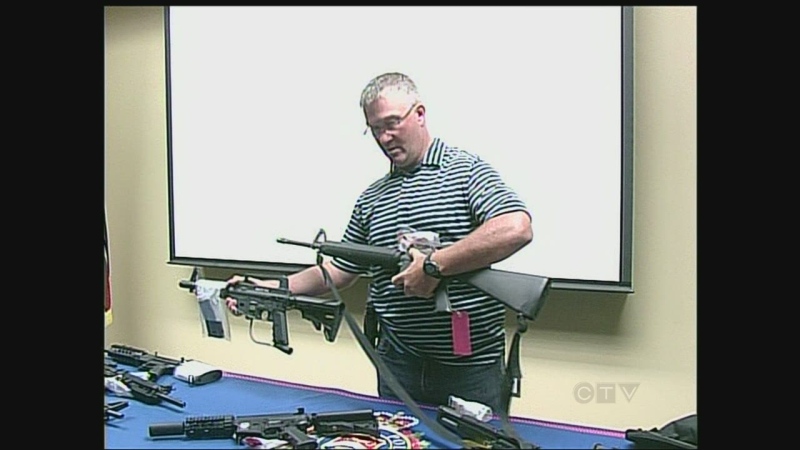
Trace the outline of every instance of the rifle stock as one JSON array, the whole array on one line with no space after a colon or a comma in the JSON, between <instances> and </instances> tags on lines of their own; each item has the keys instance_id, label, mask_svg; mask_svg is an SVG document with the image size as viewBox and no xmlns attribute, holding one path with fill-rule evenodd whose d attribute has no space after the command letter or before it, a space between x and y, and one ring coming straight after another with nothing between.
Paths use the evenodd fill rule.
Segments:
<instances>
[{"instance_id":1,"label":"rifle stock","mask_svg":"<svg viewBox=\"0 0 800 450\"><path fill-rule=\"evenodd\" d=\"M549 292L551 285L551 280L546 277L519 273L495 269L483 269L458 275L451 277L474 286L530 320L534 320L538 315Z\"/></svg>"},{"instance_id":2,"label":"rifle stock","mask_svg":"<svg viewBox=\"0 0 800 450\"><path fill-rule=\"evenodd\" d=\"M486 268L449 277L470 284L499 301L509 308L531 320L536 318L550 290L551 280L547 277L494 269ZM362 244L331 241L317 241L309 243L279 238L278 243L308 247L324 255L340 258L357 264L368 265L376 265L390 271L398 271L407 261L408 256L398 250Z\"/></svg>"}]
</instances>

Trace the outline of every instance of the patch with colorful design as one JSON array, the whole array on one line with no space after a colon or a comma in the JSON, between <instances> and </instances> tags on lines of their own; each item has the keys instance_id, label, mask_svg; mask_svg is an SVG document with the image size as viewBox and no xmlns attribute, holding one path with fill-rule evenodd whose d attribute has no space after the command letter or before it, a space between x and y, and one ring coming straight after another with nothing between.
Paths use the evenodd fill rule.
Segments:
<instances>
[{"instance_id":1,"label":"patch with colorful design","mask_svg":"<svg viewBox=\"0 0 800 450\"><path fill-rule=\"evenodd\" d=\"M419 423L419 419L401 411L393 414L388 412L374 412L378 423L380 434L379 438L367 435L345 435L319 438L318 442L321 449L343 448L350 449L427 449L431 443L423 439L423 433L413 430Z\"/></svg>"}]
</instances>

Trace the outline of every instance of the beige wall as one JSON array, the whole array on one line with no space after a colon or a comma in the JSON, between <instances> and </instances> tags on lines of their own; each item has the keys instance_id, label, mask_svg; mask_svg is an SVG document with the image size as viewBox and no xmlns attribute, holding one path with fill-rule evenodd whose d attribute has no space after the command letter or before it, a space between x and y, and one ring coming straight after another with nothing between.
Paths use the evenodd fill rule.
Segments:
<instances>
[{"instance_id":1,"label":"beige wall","mask_svg":"<svg viewBox=\"0 0 800 450\"><path fill-rule=\"evenodd\" d=\"M696 409L697 296L696 127L696 7L642 7L635 10L635 180L634 277L636 293L628 296L558 291L552 294L537 320L524 335L522 397L512 401L513 415L621 429L658 426ZM245 319L231 318L231 340L203 338L196 303L190 293L178 287L178 282L191 276L191 268L167 265L169 256L164 37L161 7L107 7L105 41L106 140L105 183L110 238L115 321L106 329L105 344L124 343L171 356L184 356L206 361L232 371L375 394L374 369L344 324L335 343L327 343L311 325L291 314L290 341L296 352L291 356L251 342ZM630 401L617 389L615 403L578 402L573 391L580 383L640 383ZM363 282L344 293L347 306L358 316L365 291ZM260 323L255 336L266 341L270 338L269 324Z\"/></svg>"}]
</instances>

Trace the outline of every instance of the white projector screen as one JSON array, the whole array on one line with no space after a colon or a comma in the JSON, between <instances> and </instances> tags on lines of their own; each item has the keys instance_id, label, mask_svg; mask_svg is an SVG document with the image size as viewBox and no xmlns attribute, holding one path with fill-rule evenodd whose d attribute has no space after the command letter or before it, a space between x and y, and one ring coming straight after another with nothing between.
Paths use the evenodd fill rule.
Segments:
<instances>
[{"instance_id":1,"label":"white projector screen","mask_svg":"<svg viewBox=\"0 0 800 450\"><path fill-rule=\"evenodd\" d=\"M426 109L430 134L485 158L523 198L533 215L534 242L494 268L551 277L554 289L632 292L632 12L630 7L381 7L167 6L165 17L167 72L170 264L289 271L316 263L314 250L275 242L279 238L311 242L322 228L329 240L340 240L355 201L362 190L389 170L389 162L369 134L363 135L366 120L359 106L360 91L372 77L391 70L406 73L416 82Z\"/></svg>"}]
</instances>

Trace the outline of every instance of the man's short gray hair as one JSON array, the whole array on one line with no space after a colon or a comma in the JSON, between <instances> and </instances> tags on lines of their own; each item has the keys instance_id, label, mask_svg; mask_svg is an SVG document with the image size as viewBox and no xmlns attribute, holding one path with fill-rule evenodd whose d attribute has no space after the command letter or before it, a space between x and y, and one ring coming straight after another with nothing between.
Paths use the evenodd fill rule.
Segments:
<instances>
[{"instance_id":1,"label":"man's short gray hair","mask_svg":"<svg viewBox=\"0 0 800 450\"><path fill-rule=\"evenodd\" d=\"M410 77L404 74L396 72L385 73L374 78L368 83L362 92L360 100L360 106L362 110L377 99L385 90L391 90L403 93L407 95L411 101L415 103L419 101L419 94L416 86Z\"/></svg>"}]
</instances>

